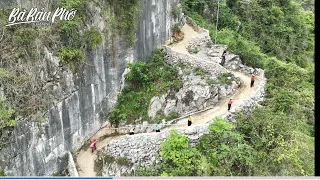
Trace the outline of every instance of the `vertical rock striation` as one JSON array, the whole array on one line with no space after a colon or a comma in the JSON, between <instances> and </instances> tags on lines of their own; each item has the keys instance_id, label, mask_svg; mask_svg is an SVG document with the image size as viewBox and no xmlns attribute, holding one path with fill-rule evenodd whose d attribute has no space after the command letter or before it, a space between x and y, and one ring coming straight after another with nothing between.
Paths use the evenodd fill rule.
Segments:
<instances>
[{"instance_id":1,"label":"vertical rock striation","mask_svg":"<svg viewBox=\"0 0 320 180\"><path fill-rule=\"evenodd\" d=\"M123 77L128 62L145 61L154 49L163 44L171 35L173 25L182 21L182 13L175 20L170 13L173 5L178 3L178 0L141 0L141 12L136 33L135 44L133 48L126 48L125 38L112 42L109 37L105 37L104 41L94 50L90 52L86 52L86 65L83 70L76 76L69 71L57 71L59 79L57 83L50 85L53 91L58 94L60 98L55 101L55 105L48 110L48 117L44 120L36 122L31 122L27 119L19 119L15 128L6 145L0 149L0 168L4 170L7 175L22 176L36 176L49 175L64 168L61 165L64 160L68 151L74 151L81 147L85 141L93 135L100 127L105 120L106 113L110 112L116 101L117 95L123 84ZM37 63L44 67L42 72L44 80L50 74L57 69L57 59L50 50L44 48L42 61ZM54 2L48 1L37 2L29 0L24 2L18 1L13 1L9 3L0 3L1 7L6 6L19 6L28 8L35 7L47 7ZM98 21L105 21L95 13L91 25L102 26L105 24ZM116 51L115 63L112 62L112 46L116 46ZM92 7L88 5L88 11L92 11Z\"/></svg>"}]
</instances>

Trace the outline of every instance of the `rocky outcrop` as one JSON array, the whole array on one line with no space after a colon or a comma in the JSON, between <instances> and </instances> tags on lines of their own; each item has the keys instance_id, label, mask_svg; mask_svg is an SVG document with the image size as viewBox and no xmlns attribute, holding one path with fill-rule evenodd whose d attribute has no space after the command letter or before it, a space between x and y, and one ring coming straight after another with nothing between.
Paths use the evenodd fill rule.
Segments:
<instances>
[{"instance_id":1,"label":"rocky outcrop","mask_svg":"<svg viewBox=\"0 0 320 180\"><path fill-rule=\"evenodd\" d=\"M244 73L242 74L250 75L252 74L259 75L263 72L261 70L246 66L247 65L243 65L241 60L239 56L231 53L227 51L226 52L224 55L224 62L222 64L224 67L230 70L238 71Z\"/></svg>"},{"instance_id":2,"label":"rocky outcrop","mask_svg":"<svg viewBox=\"0 0 320 180\"><path fill-rule=\"evenodd\" d=\"M189 75L182 77L183 87L177 92L173 94L167 98L167 102L164 106L163 110L165 115L168 115L169 113L176 112L181 116L185 115L192 112L204 109L208 107L212 107L214 105L218 102L218 87L213 85L209 85L202 77L192 73Z\"/></svg>"},{"instance_id":3,"label":"rocky outcrop","mask_svg":"<svg viewBox=\"0 0 320 180\"><path fill-rule=\"evenodd\" d=\"M168 115L171 113L176 113L180 116L184 116L193 112L213 107L217 104L219 100L229 95L234 93L239 85L234 79L230 85L226 84L219 84L219 82L211 79L212 82L210 82L210 76L202 75L204 76L196 75L193 71L188 75L181 71L181 80L183 85L178 91L170 90L165 94L160 97L152 97L149 108L148 113L151 118L155 117L157 112L163 112L164 115ZM235 79L234 77L230 76L230 80L231 78Z\"/></svg>"},{"instance_id":4,"label":"rocky outcrop","mask_svg":"<svg viewBox=\"0 0 320 180\"><path fill-rule=\"evenodd\" d=\"M185 65L191 68L199 68L203 69L203 70L208 73L212 75L212 79L216 79L218 75L223 74L221 73L226 73L227 71L224 67L217 63L192 55L180 53L173 50L172 49L172 48L168 46L164 46L165 59L167 63L173 66L181 64Z\"/></svg>"},{"instance_id":5,"label":"rocky outcrop","mask_svg":"<svg viewBox=\"0 0 320 180\"><path fill-rule=\"evenodd\" d=\"M67 70L63 70L57 66L57 59L49 48L44 47L38 60L31 61L34 67L40 67L38 72L33 73L39 76L39 81L48 82L53 80L49 77L55 76L58 80L50 83L45 87L53 91L50 95L58 94L58 98L54 96L46 97L49 99L54 99L54 105L49 108L46 118L42 120L35 118L37 122L33 122L27 119L18 119L17 124L5 146L0 151L0 168L4 170L5 174L17 176L38 176L49 175L62 169L61 163L68 151L74 151L81 147L87 139L97 132L101 126L105 121L105 114L111 111L117 99L117 95L123 84L123 77L128 62L135 62L139 60L146 60L146 57L150 55L152 51L165 42L172 34L172 28L174 24L184 22L180 13L176 19L172 17L170 12L173 5L178 3L178 0L161 0L157 1L141 0L141 12L136 32L135 45L133 48L127 48L124 37L114 41L108 36L104 37L102 44L98 45L96 49L86 52L86 66L76 75ZM90 26L95 26L102 30L107 23L100 15L100 8L95 6L93 2L88 2L88 6L86 6L86 13L92 15L87 25ZM6 8L10 5L29 9L33 7L51 7L53 1L43 0L45 1L10 1L10 3L0 3Z\"/></svg>"},{"instance_id":6,"label":"rocky outcrop","mask_svg":"<svg viewBox=\"0 0 320 180\"><path fill-rule=\"evenodd\" d=\"M156 96L151 99L150 108L149 106L148 115L149 117L153 118L155 117L157 112L162 109L163 103L165 102L166 94L165 94L160 97L158 97Z\"/></svg>"}]
</instances>

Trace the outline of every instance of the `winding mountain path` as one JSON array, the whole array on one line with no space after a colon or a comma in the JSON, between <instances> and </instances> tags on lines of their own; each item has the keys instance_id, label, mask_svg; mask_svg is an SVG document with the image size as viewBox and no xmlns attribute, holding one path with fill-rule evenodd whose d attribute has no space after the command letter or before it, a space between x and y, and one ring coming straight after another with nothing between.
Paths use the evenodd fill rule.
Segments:
<instances>
[{"instance_id":1,"label":"winding mountain path","mask_svg":"<svg viewBox=\"0 0 320 180\"><path fill-rule=\"evenodd\" d=\"M90 147L85 150L81 150L77 153L76 157L76 161L78 166L79 176L96 176L96 173L94 171L94 161L97 157L96 152L92 153ZM227 102L229 98L223 99L225 100L220 100L219 104L212 109L198 113L192 116L193 120L193 124L198 125L205 124L211 121L214 117L223 115L227 113ZM233 98L233 102L231 110L241 104L251 93L257 89L257 86L250 88L250 77L243 74L239 72L231 71L236 77L239 77L244 84L238 89L236 93L231 96ZM194 31L192 27L186 24L181 28L184 33L184 39L178 43L173 44L169 46L175 51L186 54L189 54L186 48L187 43L192 39L192 37L196 36L198 33ZM101 141L97 141L97 150L101 149L108 144L111 140L115 139L120 136L115 137L107 137ZM107 128L103 128L97 132L94 137L98 139L112 133L111 130L105 129ZM172 126L187 126L187 118L185 118L180 120ZM259 84L259 77L256 77L255 84ZM162 130L167 131L173 127L169 127Z\"/></svg>"}]
</instances>

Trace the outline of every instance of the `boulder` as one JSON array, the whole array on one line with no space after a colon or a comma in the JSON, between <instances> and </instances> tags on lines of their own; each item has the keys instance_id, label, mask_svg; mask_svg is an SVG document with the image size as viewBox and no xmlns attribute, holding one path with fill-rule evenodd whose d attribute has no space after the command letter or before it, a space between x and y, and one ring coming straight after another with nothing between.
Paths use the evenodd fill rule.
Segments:
<instances>
[{"instance_id":1,"label":"boulder","mask_svg":"<svg viewBox=\"0 0 320 180\"><path fill-rule=\"evenodd\" d=\"M155 117L157 112L161 109L162 109L163 106L162 106L165 100L166 94L162 95L164 96L158 97L156 96L151 99L151 101L148 111L148 116L153 118Z\"/></svg>"}]
</instances>

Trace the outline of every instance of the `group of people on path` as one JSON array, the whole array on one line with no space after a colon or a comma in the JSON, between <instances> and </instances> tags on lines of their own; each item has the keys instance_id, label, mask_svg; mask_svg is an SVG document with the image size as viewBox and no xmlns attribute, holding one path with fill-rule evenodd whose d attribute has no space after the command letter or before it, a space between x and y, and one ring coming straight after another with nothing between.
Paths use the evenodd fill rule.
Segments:
<instances>
[{"instance_id":1,"label":"group of people on path","mask_svg":"<svg viewBox=\"0 0 320 180\"><path fill-rule=\"evenodd\" d=\"M92 154L96 149L96 139L93 139L93 141L90 146L90 147L92 151ZM255 78L254 74L252 74L251 79L250 88L254 87L254 84ZM233 98L230 98L228 102L228 112L231 108L231 106L233 102ZM190 114L188 117L188 126L191 126L192 124L192 118ZM160 126L158 123L155 128L156 133L157 132L160 132ZM110 122L108 121L107 121L104 126L105 127L110 128L111 126ZM134 128L131 128L129 131L129 135L134 135Z\"/></svg>"},{"instance_id":2,"label":"group of people on path","mask_svg":"<svg viewBox=\"0 0 320 180\"><path fill-rule=\"evenodd\" d=\"M250 86L251 88L254 87L255 76L253 73L251 76L251 81ZM230 98L228 102L228 111L230 111L232 103L233 103L233 98ZM192 118L190 114L188 117L188 126L191 126L192 122Z\"/></svg>"}]
</instances>

